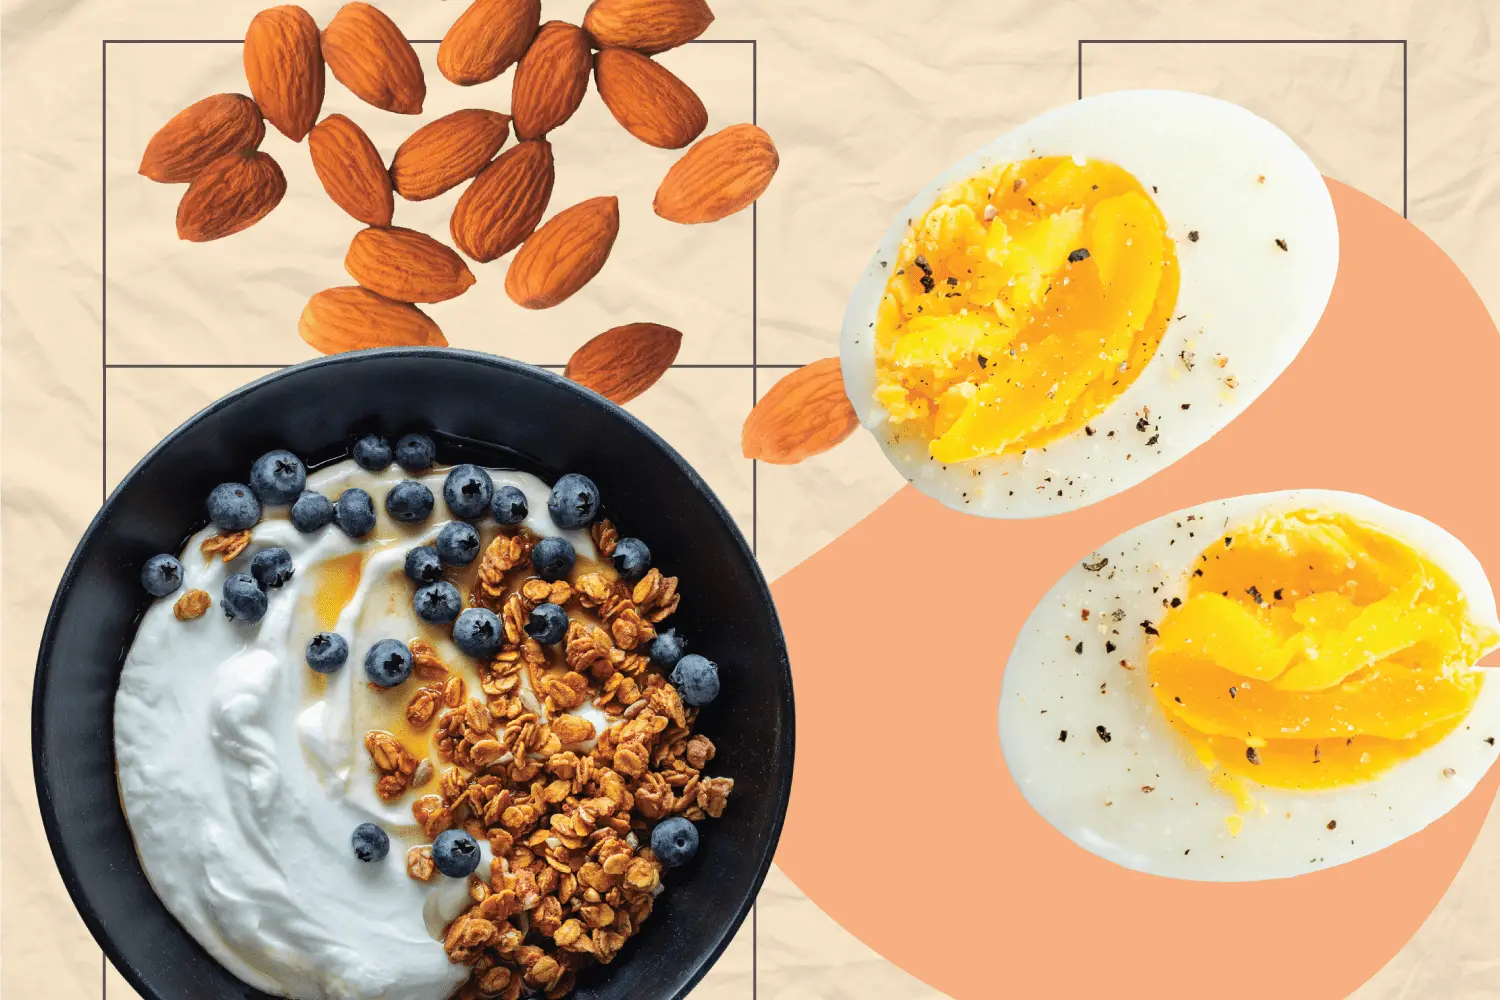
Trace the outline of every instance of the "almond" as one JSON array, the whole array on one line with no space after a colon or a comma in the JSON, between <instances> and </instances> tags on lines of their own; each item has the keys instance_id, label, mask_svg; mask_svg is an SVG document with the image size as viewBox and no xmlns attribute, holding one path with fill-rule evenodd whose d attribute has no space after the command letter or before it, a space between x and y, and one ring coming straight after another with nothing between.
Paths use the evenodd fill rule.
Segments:
<instances>
[{"instance_id":1,"label":"almond","mask_svg":"<svg viewBox=\"0 0 1500 1000\"><path fill-rule=\"evenodd\" d=\"M314 295L305 308L299 321L299 333L306 342L321 353L330 354L370 348L400 346L447 346L447 341L436 324L415 306L393 301L361 287L347 286L325 290Z\"/></svg>"},{"instance_id":2,"label":"almond","mask_svg":"<svg viewBox=\"0 0 1500 1000\"><path fill-rule=\"evenodd\" d=\"M317 120L325 94L325 69L317 24L307 11L297 5L283 5L263 10L253 18L246 32L243 53L244 68L251 92L267 120L292 141L299 142L308 134Z\"/></svg>"},{"instance_id":3,"label":"almond","mask_svg":"<svg viewBox=\"0 0 1500 1000\"><path fill-rule=\"evenodd\" d=\"M508 137L510 118L506 115L479 108L453 112L417 130L398 149L391 164L391 175L395 190L408 200L419 201L435 197L473 177L494 157Z\"/></svg>"},{"instance_id":4,"label":"almond","mask_svg":"<svg viewBox=\"0 0 1500 1000\"><path fill-rule=\"evenodd\" d=\"M839 358L820 359L789 374L773 385L752 411L742 428L742 450L745 457L782 465L794 464L831 449L849 437L860 423L845 392Z\"/></svg>"},{"instance_id":5,"label":"almond","mask_svg":"<svg viewBox=\"0 0 1500 1000\"><path fill-rule=\"evenodd\" d=\"M681 148L696 139L706 127L708 120L707 110L695 92L672 73L646 56L628 49L607 47L595 56L595 79L601 97L618 122L634 136L652 146L669 149Z\"/></svg>"},{"instance_id":6,"label":"almond","mask_svg":"<svg viewBox=\"0 0 1500 1000\"><path fill-rule=\"evenodd\" d=\"M212 162L194 179L179 203L176 222L179 238L190 241L203 242L218 239L242 231L269 214L280 202L286 191L286 179L279 165L266 153L255 151L243 151L230 154Z\"/></svg>"},{"instance_id":7,"label":"almond","mask_svg":"<svg viewBox=\"0 0 1500 1000\"><path fill-rule=\"evenodd\" d=\"M423 233L399 227L385 228L372 227L362 231L353 238L345 259L346 270L361 286L395 301L432 303L444 301L460 295L475 283L474 275L456 252Z\"/></svg>"},{"instance_id":8,"label":"almond","mask_svg":"<svg viewBox=\"0 0 1500 1000\"><path fill-rule=\"evenodd\" d=\"M324 118L309 134L308 145L314 168L326 192L337 205L354 218L370 226L388 226L392 219L394 207L391 178L378 151L363 130L351 120L339 113Z\"/></svg>"},{"instance_id":9,"label":"almond","mask_svg":"<svg viewBox=\"0 0 1500 1000\"><path fill-rule=\"evenodd\" d=\"M486 263L507 254L531 235L541 221L551 197L554 181L554 164L551 146L544 139L521 143L501 155L481 171L459 199L451 218L450 229L454 244L472 259Z\"/></svg>"},{"instance_id":10,"label":"almond","mask_svg":"<svg viewBox=\"0 0 1500 1000\"><path fill-rule=\"evenodd\" d=\"M682 334L672 328L650 323L635 323L614 328L592 339L577 350L569 360L564 373L566 377L618 404L624 405L655 384L670 367L679 352Z\"/></svg>"},{"instance_id":11,"label":"almond","mask_svg":"<svg viewBox=\"0 0 1500 1000\"><path fill-rule=\"evenodd\" d=\"M579 107L586 93L591 65L591 49L589 39L580 28L562 21L552 21L542 26L531 46L518 64L513 81L512 111L517 138L524 140L538 138L565 123Z\"/></svg>"},{"instance_id":12,"label":"almond","mask_svg":"<svg viewBox=\"0 0 1500 1000\"><path fill-rule=\"evenodd\" d=\"M754 125L743 124L729 127L698 142L670 169L658 190L654 203L656 213L667 220L685 224L696 224L714 222L740 211L756 201L769 185L779 166L779 155L769 135Z\"/></svg>"},{"instance_id":13,"label":"almond","mask_svg":"<svg viewBox=\"0 0 1500 1000\"><path fill-rule=\"evenodd\" d=\"M600 47L624 47L648 54L655 54L681 45L701 35L714 20L714 15L704 0L594 0L585 14L583 26Z\"/></svg>"},{"instance_id":14,"label":"almond","mask_svg":"<svg viewBox=\"0 0 1500 1000\"><path fill-rule=\"evenodd\" d=\"M358 97L377 108L403 114L420 114L426 91L422 68L414 49L389 17L368 3L352 2L343 6L323 31L321 42L323 56L334 76Z\"/></svg>"},{"instance_id":15,"label":"almond","mask_svg":"<svg viewBox=\"0 0 1500 1000\"><path fill-rule=\"evenodd\" d=\"M511 263L506 280L506 292L517 304L530 309L550 308L569 298L596 276L607 260L618 233L619 223L618 198L610 196L591 199L560 212L528 238Z\"/></svg>"},{"instance_id":16,"label":"almond","mask_svg":"<svg viewBox=\"0 0 1500 1000\"><path fill-rule=\"evenodd\" d=\"M239 94L225 93L203 99L180 112L155 133L147 145L138 172L155 182L179 183L192 181L211 163L229 154L258 148L265 132L261 111L250 98Z\"/></svg>"},{"instance_id":17,"label":"almond","mask_svg":"<svg viewBox=\"0 0 1500 1000\"><path fill-rule=\"evenodd\" d=\"M437 64L444 77L458 85L467 86L494 80L524 55L537 33L540 22L540 0L475 0L447 31L438 49Z\"/></svg>"}]
</instances>

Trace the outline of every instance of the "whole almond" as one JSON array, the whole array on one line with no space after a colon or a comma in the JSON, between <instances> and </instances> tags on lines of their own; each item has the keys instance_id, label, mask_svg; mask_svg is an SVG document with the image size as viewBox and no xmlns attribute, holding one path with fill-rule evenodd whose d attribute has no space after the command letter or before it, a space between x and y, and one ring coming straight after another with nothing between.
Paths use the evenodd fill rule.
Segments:
<instances>
[{"instance_id":1,"label":"whole almond","mask_svg":"<svg viewBox=\"0 0 1500 1000\"><path fill-rule=\"evenodd\" d=\"M510 118L506 115L486 110L472 109L457 111L436 120L417 130L398 149L391 164L391 175L395 190L408 200L419 201L435 197L473 177L492 159L508 138Z\"/></svg>"},{"instance_id":2,"label":"whole almond","mask_svg":"<svg viewBox=\"0 0 1500 1000\"><path fill-rule=\"evenodd\" d=\"M342 7L323 31L321 42L323 56L334 76L358 97L377 108L403 114L421 114L426 91L422 68L414 49L389 17L368 3L352 2Z\"/></svg>"},{"instance_id":3,"label":"whole almond","mask_svg":"<svg viewBox=\"0 0 1500 1000\"><path fill-rule=\"evenodd\" d=\"M321 353L330 354L370 348L400 346L447 346L447 341L436 324L415 306L390 300L357 285L327 289L314 295L305 308L299 321L299 333L306 342Z\"/></svg>"},{"instance_id":4,"label":"whole almond","mask_svg":"<svg viewBox=\"0 0 1500 1000\"><path fill-rule=\"evenodd\" d=\"M849 437L858 426L859 421L846 395L838 358L827 358L812 363L789 374L773 385L752 411L742 428L742 450L745 457L776 464L789 465L829 450Z\"/></svg>"},{"instance_id":5,"label":"whole almond","mask_svg":"<svg viewBox=\"0 0 1500 1000\"><path fill-rule=\"evenodd\" d=\"M443 76L455 84L467 86L494 80L524 55L537 33L540 22L540 0L475 0L453 24L443 38L437 53L438 67Z\"/></svg>"},{"instance_id":6,"label":"whole almond","mask_svg":"<svg viewBox=\"0 0 1500 1000\"><path fill-rule=\"evenodd\" d=\"M607 48L595 55L595 79L601 97L618 122L638 139L658 148L676 149L687 145L702 133L708 122L707 110L695 92L672 73L648 57L629 49Z\"/></svg>"},{"instance_id":7,"label":"whole almond","mask_svg":"<svg viewBox=\"0 0 1500 1000\"><path fill-rule=\"evenodd\" d=\"M529 309L549 308L564 301L583 287L603 268L618 234L619 222L618 198L610 196L591 199L560 212L528 238L510 264L506 281L506 292L515 303Z\"/></svg>"},{"instance_id":8,"label":"whole almond","mask_svg":"<svg viewBox=\"0 0 1500 1000\"><path fill-rule=\"evenodd\" d=\"M211 163L229 154L258 148L265 132L262 115L255 102L245 95L224 93L200 100L177 114L153 135L146 148L139 169L140 174L154 181L165 183L191 182Z\"/></svg>"},{"instance_id":9,"label":"whole almond","mask_svg":"<svg viewBox=\"0 0 1500 1000\"><path fill-rule=\"evenodd\" d=\"M551 197L555 177L552 148L544 139L521 143L504 153L482 170L460 197L451 218L450 229L454 244L472 259L485 263L507 254L531 235L541 221Z\"/></svg>"},{"instance_id":10,"label":"whole almond","mask_svg":"<svg viewBox=\"0 0 1500 1000\"><path fill-rule=\"evenodd\" d=\"M585 14L583 26L600 47L624 47L648 54L654 54L679 46L700 36L714 20L714 15L704 0L594 0Z\"/></svg>"},{"instance_id":11,"label":"whole almond","mask_svg":"<svg viewBox=\"0 0 1500 1000\"><path fill-rule=\"evenodd\" d=\"M317 121L325 93L325 68L317 24L307 11L295 4L264 9L253 18L246 32L243 53L244 68L251 92L267 120L292 141L300 143Z\"/></svg>"},{"instance_id":12,"label":"whole almond","mask_svg":"<svg viewBox=\"0 0 1500 1000\"><path fill-rule=\"evenodd\" d=\"M589 39L580 28L562 21L551 21L541 27L532 44L517 66L513 82L512 113L517 137L524 140L538 138L565 123L579 107L586 93L591 65L591 49Z\"/></svg>"},{"instance_id":13,"label":"whole almond","mask_svg":"<svg viewBox=\"0 0 1500 1000\"><path fill-rule=\"evenodd\" d=\"M395 208L391 178L378 151L363 130L351 120L339 113L327 117L309 133L308 144L314 169L331 199L353 218L372 226L389 226Z\"/></svg>"},{"instance_id":14,"label":"whole almond","mask_svg":"<svg viewBox=\"0 0 1500 1000\"><path fill-rule=\"evenodd\" d=\"M656 213L667 220L685 224L696 224L714 222L740 211L756 201L769 185L779 166L779 155L769 135L755 125L743 124L729 127L698 142L671 168L659 188L654 203Z\"/></svg>"},{"instance_id":15,"label":"whole almond","mask_svg":"<svg viewBox=\"0 0 1500 1000\"><path fill-rule=\"evenodd\" d=\"M682 338L681 333L668 327L650 323L635 323L614 328L594 338L575 351L565 368L565 376L616 403L622 405L637 397L657 382L670 367L678 353Z\"/></svg>"},{"instance_id":16,"label":"whole almond","mask_svg":"<svg viewBox=\"0 0 1500 1000\"><path fill-rule=\"evenodd\" d=\"M265 152L243 151L230 154L212 162L193 180L179 203L176 222L178 235L183 240L202 242L218 239L242 231L269 214L280 202L286 191L286 179L279 165Z\"/></svg>"},{"instance_id":17,"label":"whole almond","mask_svg":"<svg viewBox=\"0 0 1500 1000\"><path fill-rule=\"evenodd\" d=\"M434 303L448 300L461 294L476 282L473 274L457 253L423 233L399 227L385 228L372 227L361 231L353 238L345 259L346 270L361 286L395 301L411 303Z\"/></svg>"}]
</instances>

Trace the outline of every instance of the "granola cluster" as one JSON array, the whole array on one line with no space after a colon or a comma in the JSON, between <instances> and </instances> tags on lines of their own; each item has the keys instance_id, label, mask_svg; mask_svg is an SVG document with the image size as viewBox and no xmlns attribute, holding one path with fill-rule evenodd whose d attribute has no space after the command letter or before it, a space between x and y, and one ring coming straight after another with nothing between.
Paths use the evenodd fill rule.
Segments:
<instances>
[{"instance_id":1,"label":"granola cluster","mask_svg":"<svg viewBox=\"0 0 1500 1000\"><path fill-rule=\"evenodd\" d=\"M696 715L643 652L661 622L678 608L677 580L652 569L632 586L603 572L585 572L572 581L547 582L530 575L529 554L535 540L523 531L498 536L486 549L468 600L501 616L506 642L492 661L479 667L479 690L471 696L426 643L413 643L414 674L426 682L409 700L405 717L414 728L430 730L441 767L435 790L415 799L412 814L428 839L455 827L488 844L495 860L488 880L470 876L471 907L448 926L444 945L451 960L473 966L473 976L457 995L462 1000L497 997L513 1000L525 992L557 998L572 990L577 972L592 962L610 963L651 912L663 868L648 845L651 825L672 814L695 820L722 815L734 781L703 774L716 752L710 739L691 730ZM380 794L418 788L419 766L389 733L371 732L365 742L378 771ZM562 646L545 648L524 631L532 610L545 602L563 607L571 618ZM422 882L437 877L430 847L410 850L406 870ZM607 558L618 536L608 520L590 529L600 554ZM589 702L612 721L603 732L575 711Z\"/></svg>"}]
</instances>

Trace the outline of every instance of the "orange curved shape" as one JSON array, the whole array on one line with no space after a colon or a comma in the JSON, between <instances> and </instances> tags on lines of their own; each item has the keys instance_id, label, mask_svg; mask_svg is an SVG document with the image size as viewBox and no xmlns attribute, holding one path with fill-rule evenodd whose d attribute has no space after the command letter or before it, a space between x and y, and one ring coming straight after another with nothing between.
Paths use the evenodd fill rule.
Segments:
<instances>
[{"instance_id":1,"label":"orange curved shape","mask_svg":"<svg viewBox=\"0 0 1500 1000\"><path fill-rule=\"evenodd\" d=\"M799 720L797 777L777 862L823 910L891 961L959 1000L996 995L1318 1000L1345 996L1390 959L1429 914L1471 848L1500 780L1497 768L1461 806L1413 838L1354 863L1289 880L1231 884L1178 881L1133 873L1087 853L1050 828L1022 799L1002 761L996 723L1002 669L1019 628L1042 595L1079 557L1137 523L1200 501L1246 493L1311 487L1361 492L1435 520L1466 542L1494 578L1500 579L1500 519L1494 516L1488 444L1500 343L1494 323L1457 267L1415 227L1367 196L1330 180L1341 231L1341 266L1327 313L1300 357L1244 415L1182 461L1129 491L1085 509L1043 520L1005 521L958 515L908 488L774 586L796 673Z\"/></svg>"}]
</instances>

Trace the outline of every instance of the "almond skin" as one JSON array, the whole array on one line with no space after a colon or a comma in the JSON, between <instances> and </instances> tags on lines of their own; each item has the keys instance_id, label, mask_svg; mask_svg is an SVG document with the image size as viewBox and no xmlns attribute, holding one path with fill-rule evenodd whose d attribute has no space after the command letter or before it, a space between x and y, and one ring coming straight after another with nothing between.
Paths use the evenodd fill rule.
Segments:
<instances>
[{"instance_id":1,"label":"almond skin","mask_svg":"<svg viewBox=\"0 0 1500 1000\"><path fill-rule=\"evenodd\" d=\"M670 169L658 190L654 203L656 214L667 220L684 224L698 224L714 222L741 211L759 198L769 185L779 166L779 155L769 135L754 125L743 124L729 127L698 142Z\"/></svg>"},{"instance_id":2,"label":"almond skin","mask_svg":"<svg viewBox=\"0 0 1500 1000\"><path fill-rule=\"evenodd\" d=\"M415 306L393 301L361 287L347 286L325 290L314 295L305 308L299 321L299 333L306 342L321 353L328 354L371 348L398 346L447 346L447 341L438 326Z\"/></svg>"},{"instance_id":3,"label":"almond skin","mask_svg":"<svg viewBox=\"0 0 1500 1000\"><path fill-rule=\"evenodd\" d=\"M455 84L469 86L495 79L524 55L537 33L540 23L540 0L475 0L453 24L445 35L438 49L437 64L442 75Z\"/></svg>"},{"instance_id":4,"label":"almond skin","mask_svg":"<svg viewBox=\"0 0 1500 1000\"><path fill-rule=\"evenodd\" d=\"M829 450L848 438L860 424L845 391L839 358L826 358L794 371L774 384L752 411L742 428L742 450L745 457L773 464L790 465Z\"/></svg>"},{"instance_id":5,"label":"almond skin","mask_svg":"<svg viewBox=\"0 0 1500 1000\"><path fill-rule=\"evenodd\" d=\"M352 217L371 226L389 226L393 216L394 204L391 178L378 151L361 128L342 114L333 114L324 119L309 133L308 145L315 171L331 199Z\"/></svg>"},{"instance_id":6,"label":"almond skin","mask_svg":"<svg viewBox=\"0 0 1500 1000\"><path fill-rule=\"evenodd\" d=\"M669 71L646 56L632 50L620 48L606 48L595 55L595 81L603 101L620 124L641 141L658 148L675 149L684 147L698 137L707 126L708 114L702 101L691 88Z\"/></svg>"},{"instance_id":7,"label":"almond skin","mask_svg":"<svg viewBox=\"0 0 1500 1000\"><path fill-rule=\"evenodd\" d=\"M395 301L411 303L433 303L445 301L461 294L476 282L473 274L457 253L423 233L399 227L381 228L372 227L362 231L353 238L345 259L345 269L361 286Z\"/></svg>"},{"instance_id":8,"label":"almond skin","mask_svg":"<svg viewBox=\"0 0 1500 1000\"><path fill-rule=\"evenodd\" d=\"M190 183L211 163L229 154L257 149L265 134L261 111L253 100L243 95L226 93L203 99L181 111L156 132L147 145L139 169L140 174L160 183Z\"/></svg>"},{"instance_id":9,"label":"almond skin","mask_svg":"<svg viewBox=\"0 0 1500 1000\"><path fill-rule=\"evenodd\" d=\"M426 91L422 68L414 49L387 15L368 3L352 2L342 7L323 31L321 41L322 54L334 76L358 97L375 107L401 114L421 114Z\"/></svg>"},{"instance_id":10,"label":"almond skin","mask_svg":"<svg viewBox=\"0 0 1500 1000\"><path fill-rule=\"evenodd\" d=\"M450 230L454 244L472 259L481 262L492 261L508 253L529 237L541 221L551 197L555 177L552 148L544 139L521 143L504 153L482 170L461 196L451 217Z\"/></svg>"},{"instance_id":11,"label":"almond skin","mask_svg":"<svg viewBox=\"0 0 1500 1000\"><path fill-rule=\"evenodd\" d=\"M529 309L550 308L564 301L583 287L601 270L608 257L618 233L619 223L618 199L612 196L591 199L560 212L528 238L511 263L506 280L506 292L515 303Z\"/></svg>"},{"instance_id":12,"label":"almond skin","mask_svg":"<svg viewBox=\"0 0 1500 1000\"><path fill-rule=\"evenodd\" d=\"M253 18L246 33L243 54L244 69L253 97L268 121L294 142L300 142L316 123L325 94L325 68L317 24L307 11L297 5L283 5L263 10Z\"/></svg>"},{"instance_id":13,"label":"almond skin","mask_svg":"<svg viewBox=\"0 0 1500 1000\"><path fill-rule=\"evenodd\" d=\"M651 323L635 323L614 328L592 339L577 350L570 359L564 373L566 377L618 404L622 405L637 397L657 382L671 366L679 351L683 334L671 328Z\"/></svg>"},{"instance_id":14,"label":"almond skin","mask_svg":"<svg viewBox=\"0 0 1500 1000\"><path fill-rule=\"evenodd\" d=\"M512 102L513 123L517 137L524 140L538 138L565 123L579 107L586 93L592 61L589 38L579 27L560 21L552 21L542 26L530 48L520 60L514 76Z\"/></svg>"},{"instance_id":15,"label":"almond skin","mask_svg":"<svg viewBox=\"0 0 1500 1000\"><path fill-rule=\"evenodd\" d=\"M279 165L266 153L255 151L244 151L230 154L212 162L194 179L179 203L176 222L180 239L196 242L212 241L242 231L269 214L280 202L286 191L286 179Z\"/></svg>"},{"instance_id":16,"label":"almond skin","mask_svg":"<svg viewBox=\"0 0 1500 1000\"><path fill-rule=\"evenodd\" d=\"M619 47L632 49L647 54L655 54L679 46L700 36L714 20L714 15L704 0L594 0L586 12L583 27L600 47Z\"/></svg>"},{"instance_id":17,"label":"almond skin","mask_svg":"<svg viewBox=\"0 0 1500 1000\"><path fill-rule=\"evenodd\" d=\"M453 112L417 130L398 149L391 164L391 175L395 190L408 200L419 201L433 198L472 178L491 161L508 137L510 119L506 115L486 110L471 109Z\"/></svg>"}]
</instances>

